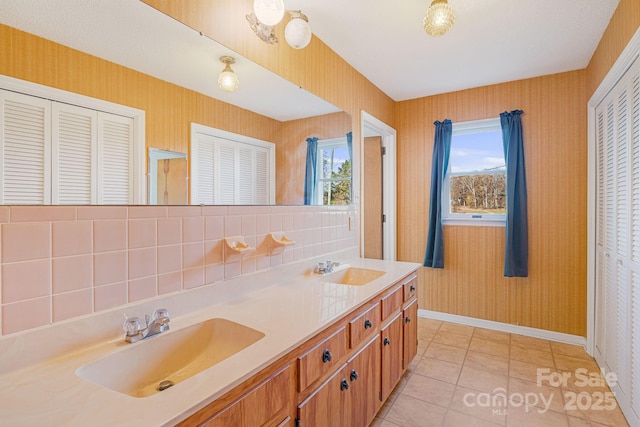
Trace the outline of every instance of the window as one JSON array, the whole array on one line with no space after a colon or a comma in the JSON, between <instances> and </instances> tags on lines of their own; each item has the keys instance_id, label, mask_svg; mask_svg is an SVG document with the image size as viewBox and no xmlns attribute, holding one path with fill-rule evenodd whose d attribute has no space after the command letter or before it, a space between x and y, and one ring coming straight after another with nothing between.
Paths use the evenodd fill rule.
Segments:
<instances>
[{"instance_id":1,"label":"window","mask_svg":"<svg viewBox=\"0 0 640 427\"><path fill-rule=\"evenodd\" d=\"M254 205L264 205L275 204L275 144L217 129L195 124L191 126L191 204Z\"/></svg>"},{"instance_id":2,"label":"window","mask_svg":"<svg viewBox=\"0 0 640 427\"><path fill-rule=\"evenodd\" d=\"M504 225L506 215L506 166L504 157L501 126L499 118L453 124L449 164L445 179L443 195L443 223L465 225Z\"/></svg>"},{"instance_id":3,"label":"window","mask_svg":"<svg viewBox=\"0 0 640 427\"><path fill-rule=\"evenodd\" d=\"M316 173L316 205L349 205L351 201L351 162L348 148L346 138L339 138L335 139L325 140L318 141L318 149Z\"/></svg>"}]
</instances>

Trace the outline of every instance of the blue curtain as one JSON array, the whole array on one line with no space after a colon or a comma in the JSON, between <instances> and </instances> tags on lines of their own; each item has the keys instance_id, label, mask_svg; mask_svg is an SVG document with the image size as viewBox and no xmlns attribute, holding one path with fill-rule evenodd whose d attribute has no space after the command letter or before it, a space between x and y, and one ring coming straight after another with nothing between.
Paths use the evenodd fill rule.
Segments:
<instances>
[{"instance_id":1,"label":"blue curtain","mask_svg":"<svg viewBox=\"0 0 640 427\"><path fill-rule=\"evenodd\" d=\"M438 121L434 122L435 128L435 135L432 161L431 180L430 202L429 221L426 252L423 265L426 267L439 268L444 268L444 251L442 221L442 195L444 179L448 166L452 133L452 122L447 119L442 122Z\"/></svg>"},{"instance_id":2,"label":"blue curtain","mask_svg":"<svg viewBox=\"0 0 640 427\"><path fill-rule=\"evenodd\" d=\"M353 171L353 165L352 146L352 132L348 132L346 135L348 151L349 153L349 158L351 165Z\"/></svg>"},{"instance_id":3,"label":"blue curtain","mask_svg":"<svg viewBox=\"0 0 640 427\"><path fill-rule=\"evenodd\" d=\"M313 203L313 198L315 193L316 183L317 150L318 137L306 138L307 143L306 166L305 174L304 197L304 205L310 205Z\"/></svg>"},{"instance_id":4,"label":"blue curtain","mask_svg":"<svg viewBox=\"0 0 640 427\"><path fill-rule=\"evenodd\" d=\"M500 117L503 137L503 145L507 171L506 188L507 219L506 224L506 239L504 273L504 277L528 277L528 232L527 199L524 153L521 116L524 112L520 110L501 113Z\"/></svg>"}]
</instances>

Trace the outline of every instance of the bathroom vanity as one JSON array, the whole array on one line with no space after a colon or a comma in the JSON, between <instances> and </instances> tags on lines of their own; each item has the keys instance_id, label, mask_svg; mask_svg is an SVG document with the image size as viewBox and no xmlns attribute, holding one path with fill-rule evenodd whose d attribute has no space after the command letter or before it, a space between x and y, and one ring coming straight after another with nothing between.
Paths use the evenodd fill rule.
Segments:
<instances>
[{"instance_id":1,"label":"bathroom vanity","mask_svg":"<svg viewBox=\"0 0 640 427\"><path fill-rule=\"evenodd\" d=\"M417 351L417 264L355 258L326 276L313 273L307 263L225 281L178 295L161 298L6 338L0 341L0 363L13 368L0 372L0 411L3 425L229 426L309 426L332 425L366 426L371 422L402 376ZM162 306L172 314L170 330L135 343L127 343L121 330L122 314L139 315ZM90 328L116 330L112 338L83 344L68 338L70 333L85 334ZM32 360L34 351L48 346L61 348L75 347L56 355L49 348L42 360ZM161 379L174 382L168 389L154 386ZM173 371L164 378L165 368ZM217 337L209 343L204 337Z\"/></svg>"}]
</instances>

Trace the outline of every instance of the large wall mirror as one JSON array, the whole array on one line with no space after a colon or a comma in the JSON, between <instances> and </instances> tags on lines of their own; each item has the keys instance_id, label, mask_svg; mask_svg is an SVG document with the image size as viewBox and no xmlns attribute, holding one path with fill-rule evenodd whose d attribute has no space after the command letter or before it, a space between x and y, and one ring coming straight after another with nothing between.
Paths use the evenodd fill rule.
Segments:
<instances>
[{"instance_id":1,"label":"large wall mirror","mask_svg":"<svg viewBox=\"0 0 640 427\"><path fill-rule=\"evenodd\" d=\"M353 121L349 114L254 63L181 23L138 0L107 2L100 0L67 0L62 7L56 2L43 2L39 0L25 0L7 5L0 17L1 23L154 77L147 82L138 76L134 82L122 78L126 71L118 70L118 80L109 75L108 67L98 70L68 69L69 76L86 74L87 85L106 86L113 84L126 87L113 87L113 98L108 88L103 100L141 109L145 114L144 153L137 163L146 165L138 179L145 183L146 195L133 203L168 204L201 203L191 199L188 191L192 169L191 126L196 124L274 144L275 148L275 184L267 203L290 205L315 204L349 204L351 199L344 188L350 189L351 158L346 145ZM218 59L223 56L232 56L236 60L232 67L240 82L237 91L229 93L218 88L217 77L225 65ZM315 147L316 157L313 195L305 200L305 172L308 168L307 151L309 146ZM23 63L28 63L30 53L17 50L10 55L25 55ZM311 145L307 140L317 140L317 145ZM144 99L140 106L134 104L139 99ZM244 165L256 168L256 162ZM74 168L72 161L64 167ZM262 179L254 174L253 181ZM238 173L240 179L246 174Z\"/></svg>"}]
</instances>

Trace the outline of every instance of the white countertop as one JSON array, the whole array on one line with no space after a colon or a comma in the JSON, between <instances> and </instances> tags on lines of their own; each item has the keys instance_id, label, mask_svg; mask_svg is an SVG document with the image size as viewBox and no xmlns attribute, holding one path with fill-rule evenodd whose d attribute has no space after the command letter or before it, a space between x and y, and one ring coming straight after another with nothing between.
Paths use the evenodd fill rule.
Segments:
<instances>
[{"instance_id":1,"label":"white countertop","mask_svg":"<svg viewBox=\"0 0 640 427\"><path fill-rule=\"evenodd\" d=\"M382 270L388 273L364 286L351 286L324 282L319 275L303 274L300 266L273 270L226 281L141 304L122 307L103 314L99 314L34 331L0 338L0 426L153 426L174 425L261 370L329 325L419 267L416 263L383 261L358 258L347 261L351 266ZM132 345L144 345L144 341L133 344L125 343L121 326L124 313L130 316L152 312L160 303L172 313L171 330L176 330L212 318L225 318L263 332L264 338L227 359L164 391L144 398L132 397L95 384L76 375L78 368ZM94 342L82 342L83 337L92 337ZM95 342L95 334L105 338Z\"/></svg>"}]
</instances>

